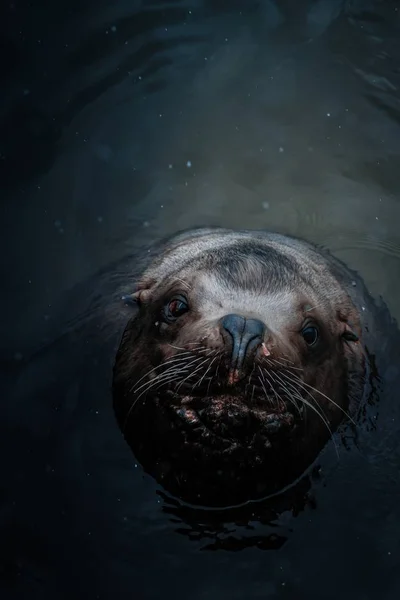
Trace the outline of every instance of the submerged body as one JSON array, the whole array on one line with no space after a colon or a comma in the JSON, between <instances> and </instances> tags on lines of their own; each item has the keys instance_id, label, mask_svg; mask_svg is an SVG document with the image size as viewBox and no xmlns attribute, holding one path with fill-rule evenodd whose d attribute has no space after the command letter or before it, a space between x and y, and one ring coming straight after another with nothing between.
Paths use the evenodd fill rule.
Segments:
<instances>
[{"instance_id":1,"label":"submerged body","mask_svg":"<svg viewBox=\"0 0 400 600\"><path fill-rule=\"evenodd\" d=\"M233 231L215 228L194 230L178 235L159 247L158 252L139 278L131 298L139 307L126 326L115 361L113 386L114 408L120 428L138 459L169 491L188 501L205 505L230 505L276 493L297 479L314 460L342 421L353 422L369 393L370 361L367 350L367 339L374 326L374 305L362 282L339 261L325 251L298 239L264 231Z\"/></svg>"}]
</instances>

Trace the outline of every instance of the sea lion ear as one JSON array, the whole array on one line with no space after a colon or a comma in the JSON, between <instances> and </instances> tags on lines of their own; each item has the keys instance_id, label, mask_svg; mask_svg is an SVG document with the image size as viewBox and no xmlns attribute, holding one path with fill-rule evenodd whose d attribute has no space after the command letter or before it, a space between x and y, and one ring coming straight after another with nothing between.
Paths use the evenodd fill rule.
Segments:
<instances>
[{"instance_id":1,"label":"sea lion ear","mask_svg":"<svg viewBox=\"0 0 400 600\"><path fill-rule=\"evenodd\" d=\"M137 306L138 304L137 297L136 299L136 294L127 294L129 295L125 295L121 296L121 300L128 306Z\"/></svg>"},{"instance_id":2,"label":"sea lion ear","mask_svg":"<svg viewBox=\"0 0 400 600\"><path fill-rule=\"evenodd\" d=\"M342 334L342 338L346 341L351 342L357 342L359 341L359 337L354 331L350 329L346 329Z\"/></svg>"},{"instance_id":3,"label":"sea lion ear","mask_svg":"<svg viewBox=\"0 0 400 600\"><path fill-rule=\"evenodd\" d=\"M137 305L135 306L139 306L144 303L145 303L149 300L151 293L151 289L154 285L154 281L144 281L139 283L137 287L137 291L131 294L123 295L121 299L126 304L132 306Z\"/></svg>"}]
</instances>

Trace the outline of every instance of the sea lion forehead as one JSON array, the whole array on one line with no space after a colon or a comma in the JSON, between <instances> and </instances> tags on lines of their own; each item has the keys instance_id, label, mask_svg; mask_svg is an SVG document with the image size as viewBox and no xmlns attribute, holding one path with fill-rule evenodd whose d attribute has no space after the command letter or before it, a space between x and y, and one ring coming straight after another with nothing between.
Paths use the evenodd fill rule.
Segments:
<instances>
[{"instance_id":1,"label":"sea lion forehead","mask_svg":"<svg viewBox=\"0 0 400 600\"><path fill-rule=\"evenodd\" d=\"M266 235L258 234L248 231L237 232L228 230L219 230L183 240L174 244L174 239L160 256L153 261L143 276L147 279L161 283L175 274L183 274L184 271L205 266L209 269L218 269L220 273L229 276L229 273L234 273L238 266L243 267L244 261L249 260L248 265L265 264L278 266L281 274L284 270L297 271L299 266L293 256L285 251L285 247L280 246Z\"/></svg>"},{"instance_id":2,"label":"sea lion forehead","mask_svg":"<svg viewBox=\"0 0 400 600\"><path fill-rule=\"evenodd\" d=\"M159 281L160 279L170 277L173 273L178 272L186 267L202 258L208 252L217 251L221 251L235 244L244 234L228 230L210 232L208 230L202 235L199 234L192 237L187 237L180 236L171 240L158 257L154 259L146 271L145 277ZM245 233L247 238L249 233Z\"/></svg>"}]
</instances>

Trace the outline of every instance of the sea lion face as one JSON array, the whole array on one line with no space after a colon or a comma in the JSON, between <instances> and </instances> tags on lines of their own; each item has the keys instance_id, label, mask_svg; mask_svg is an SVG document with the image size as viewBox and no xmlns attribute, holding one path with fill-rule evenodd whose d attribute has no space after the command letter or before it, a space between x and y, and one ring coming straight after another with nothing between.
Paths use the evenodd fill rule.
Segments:
<instances>
[{"instance_id":1,"label":"sea lion face","mask_svg":"<svg viewBox=\"0 0 400 600\"><path fill-rule=\"evenodd\" d=\"M349 409L349 374L363 372L362 353L359 341L360 329L357 313L347 294L328 271L321 268L305 250L295 257L292 250L275 241L221 235L216 248L212 238L211 249L202 248L192 253L193 240L179 245L164 255L170 269L161 261L146 273L135 295L139 305L139 314L127 325L117 357L114 373L114 403L120 425L139 459L173 491L189 498L213 501L210 497L245 500L256 495L274 492L294 479L316 456Z\"/></svg>"}]
</instances>

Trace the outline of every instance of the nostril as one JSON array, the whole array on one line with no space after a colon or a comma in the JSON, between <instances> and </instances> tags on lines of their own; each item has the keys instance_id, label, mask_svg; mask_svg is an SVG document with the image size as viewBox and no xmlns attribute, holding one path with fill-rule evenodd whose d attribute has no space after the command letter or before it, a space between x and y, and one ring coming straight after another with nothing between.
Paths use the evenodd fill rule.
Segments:
<instances>
[{"instance_id":1,"label":"nostril","mask_svg":"<svg viewBox=\"0 0 400 600\"><path fill-rule=\"evenodd\" d=\"M231 363L232 368L237 369L241 369L246 358L262 343L265 331L265 326L262 321L255 319L247 319L239 315L231 314L222 318L220 323L222 328L229 333L232 342Z\"/></svg>"},{"instance_id":2,"label":"nostril","mask_svg":"<svg viewBox=\"0 0 400 600\"><path fill-rule=\"evenodd\" d=\"M234 338L238 336L241 336L243 332L245 327L246 319L239 315L232 314L224 316L221 322L222 327Z\"/></svg>"}]
</instances>

